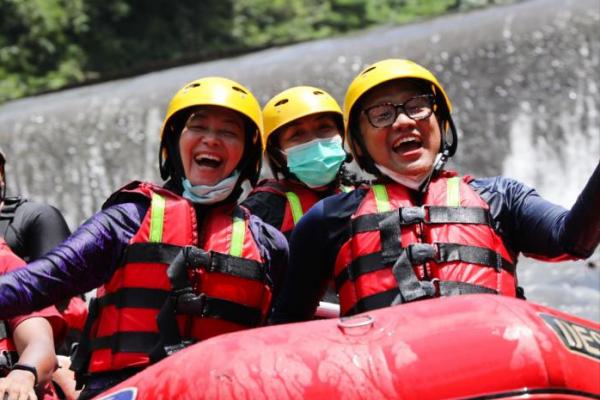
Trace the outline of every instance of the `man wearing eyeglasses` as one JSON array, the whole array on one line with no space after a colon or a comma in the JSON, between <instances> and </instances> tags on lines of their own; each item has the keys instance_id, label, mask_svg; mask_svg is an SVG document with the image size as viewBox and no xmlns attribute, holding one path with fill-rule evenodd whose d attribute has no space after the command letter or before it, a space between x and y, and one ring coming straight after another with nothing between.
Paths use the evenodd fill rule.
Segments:
<instances>
[{"instance_id":1,"label":"man wearing eyeglasses","mask_svg":"<svg viewBox=\"0 0 600 400\"><path fill-rule=\"evenodd\" d=\"M451 115L452 106L442 86L429 70L409 60L390 59L378 62L363 70L348 87L344 106L345 140L360 167L377 178L374 184L327 198L316 204L299 222L291 238L289 271L271 317L273 323L307 320L313 313L329 279L333 277L340 300L341 316L348 316L375 309L434 297L478 293L500 294L514 297L522 295L516 279L516 262L520 252L539 259L557 261L590 257L600 241L600 164L596 169L572 209L568 210L544 200L532 189L514 180L502 177L478 179L463 177L444 169L445 162L457 151L457 137Z\"/></svg>"}]
</instances>

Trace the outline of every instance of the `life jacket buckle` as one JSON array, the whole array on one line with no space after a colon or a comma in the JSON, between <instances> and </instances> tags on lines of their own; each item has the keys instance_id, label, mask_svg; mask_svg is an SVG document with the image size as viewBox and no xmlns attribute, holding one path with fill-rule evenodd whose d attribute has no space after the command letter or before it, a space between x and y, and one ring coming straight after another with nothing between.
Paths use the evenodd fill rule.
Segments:
<instances>
[{"instance_id":1,"label":"life jacket buckle","mask_svg":"<svg viewBox=\"0 0 600 400\"><path fill-rule=\"evenodd\" d=\"M408 255L409 259L413 265L419 265L424 263L429 260L434 260L437 254L437 250L436 246L430 244L422 243L415 243L407 246Z\"/></svg>"},{"instance_id":2,"label":"life jacket buckle","mask_svg":"<svg viewBox=\"0 0 600 400\"><path fill-rule=\"evenodd\" d=\"M404 207L400 208L400 213L401 225L407 225L414 224L424 222L426 217L426 212L424 206L419 207Z\"/></svg>"},{"instance_id":3,"label":"life jacket buckle","mask_svg":"<svg viewBox=\"0 0 600 400\"><path fill-rule=\"evenodd\" d=\"M211 253L204 250L200 248L193 246L186 246L185 250L186 252L186 261L189 267L194 267L203 266L207 268L211 265L212 256Z\"/></svg>"},{"instance_id":4,"label":"life jacket buckle","mask_svg":"<svg viewBox=\"0 0 600 400\"><path fill-rule=\"evenodd\" d=\"M437 297L439 294L439 280L438 278L434 278L431 280L426 280L420 281L420 284L427 297L432 297L430 298Z\"/></svg>"},{"instance_id":5,"label":"life jacket buckle","mask_svg":"<svg viewBox=\"0 0 600 400\"><path fill-rule=\"evenodd\" d=\"M179 314L192 315L201 317L205 314L206 296L203 292L197 295L191 291L191 289L183 293L182 293L177 296L176 311Z\"/></svg>"}]
</instances>

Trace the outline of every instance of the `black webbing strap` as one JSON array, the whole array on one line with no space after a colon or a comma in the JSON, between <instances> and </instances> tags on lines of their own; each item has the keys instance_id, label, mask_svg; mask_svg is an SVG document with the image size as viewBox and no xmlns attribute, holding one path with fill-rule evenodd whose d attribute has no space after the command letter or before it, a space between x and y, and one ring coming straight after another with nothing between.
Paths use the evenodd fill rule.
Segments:
<instances>
[{"instance_id":1,"label":"black webbing strap","mask_svg":"<svg viewBox=\"0 0 600 400\"><path fill-rule=\"evenodd\" d=\"M479 224L491 226L491 217L488 210L480 207L456 207L434 206L427 206L428 216L424 223L435 224Z\"/></svg>"},{"instance_id":2,"label":"black webbing strap","mask_svg":"<svg viewBox=\"0 0 600 400\"><path fill-rule=\"evenodd\" d=\"M434 261L439 262L445 262L462 261L468 263L477 264L494 268L498 272L504 270L512 274L515 272L515 265L504 259L500 254L489 249L475 246L470 246L452 243L438 243L436 246L438 250L438 254Z\"/></svg>"},{"instance_id":3,"label":"black webbing strap","mask_svg":"<svg viewBox=\"0 0 600 400\"><path fill-rule=\"evenodd\" d=\"M159 305L160 310L156 320L159 330L158 338L149 353L151 361L155 362L185 347L193 342L182 337L176 319L176 315L184 315L222 319L248 326L258 326L262 321L262 311L226 300L208 297L203 293L198 294L194 293L187 271L191 268L203 268L209 272L218 272L248 279L264 281L266 278L262 264L254 261L214 252L208 252L193 246L186 246L180 250L167 269L167 274L171 283L172 289Z\"/></svg>"},{"instance_id":4,"label":"black webbing strap","mask_svg":"<svg viewBox=\"0 0 600 400\"><path fill-rule=\"evenodd\" d=\"M85 383L87 376L88 368L92 350L91 330L99 315L99 307L97 298L91 298L88 309L88 316L86 320L81 338L75 350L75 352L71 357L71 364L70 369L75 372L76 380L76 388L81 389Z\"/></svg>"},{"instance_id":5,"label":"black webbing strap","mask_svg":"<svg viewBox=\"0 0 600 400\"><path fill-rule=\"evenodd\" d=\"M393 210L395 211L391 211L374 214L368 214L357 217L351 220L351 228L354 235L365 232L379 230L379 225L382 220L393 214L397 214L397 210Z\"/></svg>"},{"instance_id":6,"label":"black webbing strap","mask_svg":"<svg viewBox=\"0 0 600 400\"><path fill-rule=\"evenodd\" d=\"M380 252L375 252L360 257L354 260L335 277L335 284L338 291L347 280L354 281L362 275L382 269L388 268L388 265L384 264Z\"/></svg>"},{"instance_id":7,"label":"black webbing strap","mask_svg":"<svg viewBox=\"0 0 600 400\"><path fill-rule=\"evenodd\" d=\"M451 281L441 281L437 282L438 292L440 296L452 296L468 294L476 294L480 293L495 294L499 294L496 290L483 286L463 282Z\"/></svg>"},{"instance_id":8,"label":"black webbing strap","mask_svg":"<svg viewBox=\"0 0 600 400\"><path fill-rule=\"evenodd\" d=\"M158 333L148 332L116 332L109 336L97 337L92 340L91 345L91 350L110 349L114 353L122 353L126 352L131 353L141 353L148 354L156 344L159 339Z\"/></svg>"},{"instance_id":9,"label":"black webbing strap","mask_svg":"<svg viewBox=\"0 0 600 400\"><path fill-rule=\"evenodd\" d=\"M381 253L378 257L383 264L378 267L360 267L361 262L353 263L349 266L349 271L344 270L336 279L337 288L350 276L356 277L368 272L383 268L387 264L395 262L402 253L401 240L401 226L411 225L419 223L432 224L462 223L467 224L484 224L489 225L491 220L488 210L478 207L455 207L433 206L424 206L422 207L403 207L396 210L380 213L363 215L352 220L352 228L353 236L359 233L371 231L379 231L381 240ZM476 260L483 260L487 262L471 261L486 264L495 261L491 256L486 258L485 254L472 254ZM470 257L467 250L464 257Z\"/></svg>"},{"instance_id":10,"label":"black webbing strap","mask_svg":"<svg viewBox=\"0 0 600 400\"><path fill-rule=\"evenodd\" d=\"M151 362L156 362L166 357L175 351L174 349L183 344L183 339L179 331L179 326L176 319L178 305L178 301L183 300L187 302L188 307L198 302L201 298L193 293L192 285L189 279L188 270L192 261L195 264L201 263L206 264L209 262L208 253L203 250L193 246L186 246L181 249L172 261L166 271L168 277L171 284L171 290L168 296L164 300L156 319L158 330L158 339L153 347L149 352Z\"/></svg>"},{"instance_id":11,"label":"black webbing strap","mask_svg":"<svg viewBox=\"0 0 600 400\"><path fill-rule=\"evenodd\" d=\"M491 225L491 217L488 210L478 207L457 207L435 206L425 206L421 207L404 207L391 211L374 214L368 214L357 217L352 220L352 230L354 234L359 233L378 230L380 227L380 222L388 217L392 214L398 214L398 222L402 225L409 225L418 223L433 224L476 224Z\"/></svg>"},{"instance_id":12,"label":"black webbing strap","mask_svg":"<svg viewBox=\"0 0 600 400\"><path fill-rule=\"evenodd\" d=\"M400 293L392 304L399 304L437 295L438 290L432 282L419 280L414 272L413 266L422 264L429 260L437 263L459 261L481 265L494 268L498 272L503 269L509 272L514 272L514 265L503 259L501 255L489 249L473 246L469 246L452 243L439 243L435 245L417 243L408 246L393 266L392 271L398 283ZM495 289L490 291L472 288L468 286L484 287L476 285L470 285L465 283L464 290L478 290L464 293L480 293L485 292L496 293ZM457 283L453 283L447 290L461 290Z\"/></svg>"},{"instance_id":13,"label":"black webbing strap","mask_svg":"<svg viewBox=\"0 0 600 400\"><path fill-rule=\"evenodd\" d=\"M266 282L266 270L263 264L257 261L210 251L210 263L204 267L209 272L217 272L251 280L256 280L262 282Z\"/></svg>"},{"instance_id":14,"label":"black webbing strap","mask_svg":"<svg viewBox=\"0 0 600 400\"><path fill-rule=\"evenodd\" d=\"M413 265L418 265L435 258L436 251L434 246L427 244L418 243L407 246L392 267L392 272L398 284L399 292L398 296L393 300L392 305L400 304L416 300L433 295L431 287L422 283L417 277L413 269Z\"/></svg>"},{"instance_id":15,"label":"black webbing strap","mask_svg":"<svg viewBox=\"0 0 600 400\"><path fill-rule=\"evenodd\" d=\"M111 305L115 306L117 308L129 308L160 309L171 292L169 290L142 288L122 288L115 292L109 293L97 299L99 307L105 307Z\"/></svg>"},{"instance_id":16,"label":"black webbing strap","mask_svg":"<svg viewBox=\"0 0 600 400\"><path fill-rule=\"evenodd\" d=\"M381 256L383 264L388 264L395 261L401 253L400 217L399 213L392 213L382 220L380 221L379 226L381 245Z\"/></svg>"},{"instance_id":17,"label":"black webbing strap","mask_svg":"<svg viewBox=\"0 0 600 400\"><path fill-rule=\"evenodd\" d=\"M392 289L362 298L351 308L342 316L348 316L372 310L390 306L392 302L398 294L399 292L397 288Z\"/></svg>"},{"instance_id":18,"label":"black webbing strap","mask_svg":"<svg viewBox=\"0 0 600 400\"><path fill-rule=\"evenodd\" d=\"M124 265L128 263L157 263L170 264L183 247L162 243L133 243L127 247L125 257Z\"/></svg>"},{"instance_id":19,"label":"black webbing strap","mask_svg":"<svg viewBox=\"0 0 600 400\"><path fill-rule=\"evenodd\" d=\"M251 280L256 280L261 282L265 282L267 278L266 271L263 264L257 261L212 251L205 251L194 246L184 246L182 255L187 268L202 268L209 272L215 272ZM184 285L187 280L187 274L181 275L184 280L180 283ZM175 258L174 256L170 263L174 262ZM176 283L173 288L178 289Z\"/></svg>"},{"instance_id":20,"label":"black webbing strap","mask_svg":"<svg viewBox=\"0 0 600 400\"><path fill-rule=\"evenodd\" d=\"M502 269L514 275L515 265L505 259L499 254L489 249L474 246L470 246L450 243L438 243L436 246L435 257L430 259L435 262L445 262L460 261L492 267L497 271ZM354 260L335 277L335 282L336 288L340 289L347 280L355 281L359 277L365 274L383 269L388 268L388 265L384 263L380 252L375 252L358 258ZM431 246L426 244L416 244L418 245ZM426 259L423 262L430 260Z\"/></svg>"},{"instance_id":21,"label":"black webbing strap","mask_svg":"<svg viewBox=\"0 0 600 400\"><path fill-rule=\"evenodd\" d=\"M225 320L249 327L254 327L260 325L262 321L262 314L260 309L247 306L227 300L213 297L204 296L203 301L201 305L190 310L186 314L198 317L207 317ZM181 307L178 307L178 312L182 313Z\"/></svg>"}]
</instances>

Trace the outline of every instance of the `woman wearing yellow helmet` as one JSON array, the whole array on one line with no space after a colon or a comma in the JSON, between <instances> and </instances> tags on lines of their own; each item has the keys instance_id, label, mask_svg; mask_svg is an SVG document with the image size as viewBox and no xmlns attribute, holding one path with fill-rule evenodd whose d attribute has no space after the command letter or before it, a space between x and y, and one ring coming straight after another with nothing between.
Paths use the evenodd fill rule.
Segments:
<instances>
[{"instance_id":1,"label":"woman wearing yellow helmet","mask_svg":"<svg viewBox=\"0 0 600 400\"><path fill-rule=\"evenodd\" d=\"M123 380L154 362L190 344L219 334L257 326L264 322L269 311L273 288L287 259L287 244L282 234L236 204L244 180L255 183L260 169L262 148L261 140L262 120L260 106L248 89L231 80L215 77L196 80L183 87L171 100L162 128L160 151L161 176L167 181L163 187L134 181L111 196L100 211L64 242L38 261L31 263L24 269L0 277L0 319L23 313L99 286L97 299L92 301L84 340L80 344L72 365L85 385L81 398L89 398Z\"/></svg>"},{"instance_id":2,"label":"woman wearing yellow helmet","mask_svg":"<svg viewBox=\"0 0 600 400\"><path fill-rule=\"evenodd\" d=\"M274 96L263 109L263 115L265 127L263 140L266 145L265 153L275 179L264 180L253 190L243 204L254 214L281 231L289 238L293 228L303 214L319 200L340 191L341 179L348 185L349 175L342 167L348 156L342 146L343 123L341 110L335 99L323 90L307 86L298 86L286 90Z\"/></svg>"},{"instance_id":3,"label":"woman wearing yellow helmet","mask_svg":"<svg viewBox=\"0 0 600 400\"><path fill-rule=\"evenodd\" d=\"M392 305L433 297L473 293L491 293L519 296L515 267L520 252L545 260L560 260L590 257L600 240L600 214L596 211L600 200L600 165L596 169L578 200L570 211L543 200L535 191L514 180L502 177L475 179L469 177L459 178L456 173L444 169L444 163L454 153L457 143L449 99L435 76L425 68L411 61L394 59L377 62L364 70L353 80L347 92L344 107L346 141L360 166L378 177L374 185L325 199L310 210L296 227L290 245L290 267L271 319L276 323L310 319L328 279L333 278L339 295L341 314L345 316Z\"/></svg>"}]
</instances>

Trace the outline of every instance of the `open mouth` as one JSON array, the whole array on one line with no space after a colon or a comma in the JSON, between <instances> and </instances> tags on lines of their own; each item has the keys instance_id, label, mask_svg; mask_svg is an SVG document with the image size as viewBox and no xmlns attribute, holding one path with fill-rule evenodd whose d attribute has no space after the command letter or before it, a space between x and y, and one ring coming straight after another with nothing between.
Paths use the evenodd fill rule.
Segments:
<instances>
[{"instance_id":1,"label":"open mouth","mask_svg":"<svg viewBox=\"0 0 600 400\"><path fill-rule=\"evenodd\" d=\"M195 156L194 161L198 166L210 168L215 168L219 167L222 163L222 159L219 157L214 155L204 154L200 154L200 155Z\"/></svg>"},{"instance_id":2,"label":"open mouth","mask_svg":"<svg viewBox=\"0 0 600 400\"><path fill-rule=\"evenodd\" d=\"M409 137L405 137L395 142L392 148L393 151L397 153L404 153L416 150L422 148L422 141L418 137L410 136Z\"/></svg>"}]
</instances>

